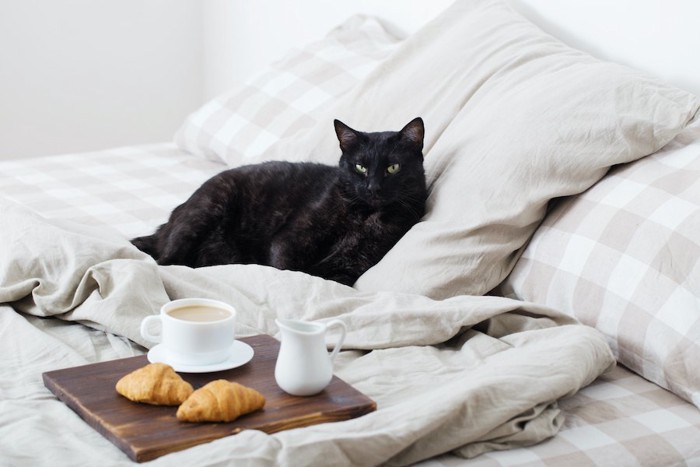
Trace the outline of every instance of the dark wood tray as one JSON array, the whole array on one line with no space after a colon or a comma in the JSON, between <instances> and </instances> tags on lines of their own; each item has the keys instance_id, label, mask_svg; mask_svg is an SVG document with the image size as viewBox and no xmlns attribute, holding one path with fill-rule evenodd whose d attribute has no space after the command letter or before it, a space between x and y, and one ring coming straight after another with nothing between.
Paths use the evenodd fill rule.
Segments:
<instances>
[{"instance_id":1,"label":"dark wood tray","mask_svg":"<svg viewBox=\"0 0 700 467\"><path fill-rule=\"evenodd\" d=\"M329 386L318 395L307 397L290 396L279 389L274 379L274 369L279 348L279 342L266 334L240 339L253 347L255 354L252 360L244 366L230 370L203 374L180 373L182 377L193 385L195 389L215 379L224 379L235 381L260 391L267 399L263 410L243 416L231 423L206 423L196 424L177 421L175 416L177 408L134 403L119 395L115 389L116 382L124 375L148 363L145 355L47 372L42 375L45 386L79 415L90 425L137 462L147 461L169 453L238 433L245 429L255 429L270 433L322 423L351 419L375 410L376 403L340 379L334 376Z\"/></svg>"}]
</instances>

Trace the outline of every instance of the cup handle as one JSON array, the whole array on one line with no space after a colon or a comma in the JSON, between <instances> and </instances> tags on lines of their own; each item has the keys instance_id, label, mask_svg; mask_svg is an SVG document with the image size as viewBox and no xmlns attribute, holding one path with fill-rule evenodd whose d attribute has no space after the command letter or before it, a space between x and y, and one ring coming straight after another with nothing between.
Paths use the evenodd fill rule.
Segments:
<instances>
[{"instance_id":1,"label":"cup handle","mask_svg":"<svg viewBox=\"0 0 700 467\"><path fill-rule=\"evenodd\" d=\"M333 327L337 327L340 329L341 333L339 338L329 357L332 362L336 356L345 340L346 332L346 326L342 321L338 320L332 320L326 324L326 329Z\"/></svg>"},{"instance_id":2,"label":"cup handle","mask_svg":"<svg viewBox=\"0 0 700 467\"><path fill-rule=\"evenodd\" d=\"M142 337L147 340L158 343L161 342L162 334L154 334L149 331L150 324L156 321L161 322L161 318L160 315L151 315L153 316L148 316L142 320L140 328L140 332Z\"/></svg>"}]
</instances>

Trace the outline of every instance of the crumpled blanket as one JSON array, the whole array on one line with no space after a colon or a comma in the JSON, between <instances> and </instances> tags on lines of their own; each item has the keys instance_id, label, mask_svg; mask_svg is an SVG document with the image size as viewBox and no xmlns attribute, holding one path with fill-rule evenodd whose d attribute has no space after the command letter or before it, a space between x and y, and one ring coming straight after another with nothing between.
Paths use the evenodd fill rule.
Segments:
<instances>
[{"instance_id":1,"label":"crumpled blanket","mask_svg":"<svg viewBox=\"0 0 700 467\"><path fill-rule=\"evenodd\" d=\"M105 229L44 219L19 206L0 205L0 363L0 434L3 464L74 465L77 459L88 465L126 465L132 462L42 386L41 372L144 353L149 343L140 339L139 322L169 300L188 296L222 299L238 308L237 333L242 336L266 333L280 338L274 320L277 316L313 320L341 319L349 329L343 349L336 359L335 374L377 402L377 411L352 420L293 429L270 435L252 430L158 458L151 464L160 465L404 465L447 452L470 458L486 451L534 444L555 435L563 422L556 401L578 391L614 364L614 358L600 333L548 308L495 296L459 296L439 301L404 293L361 293L353 288L300 273L253 265L232 265L195 269L178 266L160 266L121 237Z\"/></svg>"}]
</instances>

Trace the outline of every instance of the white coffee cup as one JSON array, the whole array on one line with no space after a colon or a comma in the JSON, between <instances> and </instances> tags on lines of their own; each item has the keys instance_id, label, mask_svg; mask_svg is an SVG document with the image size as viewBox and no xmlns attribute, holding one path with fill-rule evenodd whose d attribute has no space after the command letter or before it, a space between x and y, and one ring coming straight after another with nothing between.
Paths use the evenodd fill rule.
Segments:
<instances>
[{"instance_id":1,"label":"white coffee cup","mask_svg":"<svg viewBox=\"0 0 700 467\"><path fill-rule=\"evenodd\" d=\"M160 344L170 360L175 364L198 366L215 364L224 361L230 357L231 349L235 339L235 323L236 311L234 307L218 300L195 298L173 300L162 306L159 315L148 316L142 321L140 331L143 338ZM152 329L156 323L160 323L160 333L153 333Z\"/></svg>"}]
</instances>

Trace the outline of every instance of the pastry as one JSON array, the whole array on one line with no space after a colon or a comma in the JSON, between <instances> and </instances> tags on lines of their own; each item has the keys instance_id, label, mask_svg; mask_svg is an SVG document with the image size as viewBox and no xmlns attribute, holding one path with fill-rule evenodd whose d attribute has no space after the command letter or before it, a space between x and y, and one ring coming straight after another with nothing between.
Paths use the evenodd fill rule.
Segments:
<instances>
[{"instance_id":1,"label":"pastry","mask_svg":"<svg viewBox=\"0 0 700 467\"><path fill-rule=\"evenodd\" d=\"M234 382L221 379L211 382L193 392L178 409L176 415L179 420L191 422L230 422L242 415L261 409L265 403L265 397L256 390Z\"/></svg>"},{"instance_id":2,"label":"pastry","mask_svg":"<svg viewBox=\"0 0 700 467\"><path fill-rule=\"evenodd\" d=\"M168 365L161 363L151 363L124 376L116 383L116 389L119 394L133 401L157 405L179 405L193 393L193 387L185 381Z\"/></svg>"}]
</instances>

